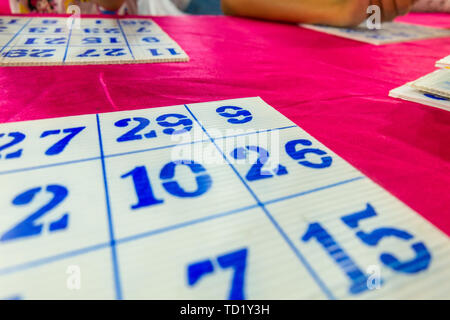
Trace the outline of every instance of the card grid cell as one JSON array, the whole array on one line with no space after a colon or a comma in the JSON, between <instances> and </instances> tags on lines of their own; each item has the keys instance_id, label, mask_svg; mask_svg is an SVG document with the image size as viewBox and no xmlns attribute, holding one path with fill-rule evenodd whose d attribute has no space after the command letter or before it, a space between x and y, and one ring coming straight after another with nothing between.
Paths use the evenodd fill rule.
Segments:
<instances>
[{"instance_id":1,"label":"card grid cell","mask_svg":"<svg viewBox=\"0 0 450 320\"><path fill-rule=\"evenodd\" d=\"M146 113L145 117L160 119L160 124L172 129L173 125L163 122L157 115L158 110L166 113L163 118L176 115L183 121L187 121L186 115L181 114L183 108L196 125L206 134L181 145L198 145L203 146L212 145L216 155L224 161L223 170L218 166L208 165L206 170L214 176L213 185L229 185L228 188L218 188L223 191L220 197L226 205L221 207L216 204L213 209L203 211L191 206L191 210L197 212L197 216L184 217L182 214L177 220L172 217L165 218L165 214L157 216L158 210L152 210L152 217L139 217L139 213L129 211L116 200L121 197L119 193L125 188L118 186L119 171L122 163L139 165L134 170L121 176L122 180L133 177L134 183L148 180L146 171L142 174L145 163L141 155L146 154L145 158L152 163L151 169L155 169L153 164L171 159L169 153L179 146L168 139L162 140L154 147L140 149L135 146L131 149L125 149L118 144L105 143L105 136L109 140L118 134L111 130L113 122L118 127L123 127L128 125L132 119L139 119L141 126L144 118L119 118L135 115L143 116L142 110L126 111L121 113L95 114L95 124L98 144L93 145L99 150L99 154L91 153L92 157L74 160L69 158L62 162L55 162L33 167L17 167L7 171L0 172L0 178L4 175L13 175L24 171L35 172L59 167L64 168L71 166L72 170L78 165L100 163L100 174L102 181L96 181L104 187L97 189L103 199L104 212L99 213L107 216L99 219L105 220L108 236L103 241L93 242L89 245L84 247L69 248L66 252L59 251L55 254L41 257L33 260L0 267L0 279L16 273L26 272L31 269L64 261L89 254L109 248L111 253L110 265L112 276L111 282L114 288L114 294L117 299L126 298L133 295L127 294L128 282L123 279L129 279L130 275L124 271L132 262L126 261L121 264L121 250L137 241L145 241L150 245L154 239L163 239L160 235L171 234L206 224L219 223L225 219L239 219L240 215L253 210L261 210L263 219L272 226L273 230L286 245L286 249L304 270L305 274L317 285L318 290L316 298L321 294L330 299L349 298L355 293L347 294L342 291L342 280L337 284L329 279L323 268L315 266L316 262L315 256L310 253L311 249L306 249L298 244L298 240L292 237L292 224L287 224L280 212L294 217L293 210L286 210L285 204L308 200L322 194L326 195L347 188L355 184L361 184L365 186L368 179L356 170L344 171L336 174L341 178L335 181L325 180L317 188L312 185L308 189L272 197L265 196L265 189L256 188L248 182L248 176L244 177L238 164L234 164L228 155L229 151L219 144L231 137L254 137L261 133L274 132L279 132L291 137L290 131L297 130L298 126L293 125L288 121L261 122L257 131L246 126L248 132L233 134L224 134L215 130L218 123L207 114L208 109L216 112L225 120L231 115L222 110L218 111L225 106L239 112L240 122L259 121L253 118L258 116L254 110L262 110L260 104L264 105L271 112L275 111L259 99L253 98L202 104L169 107L162 109L149 109L154 113ZM429 236L433 250L439 250L443 256L448 250L448 239L441 236L439 231L435 231L420 219L416 219L416 225L424 230L428 228L433 237ZM321 145L311 137L300 131L292 131L302 139L295 141L305 146ZM161 195L162 188L154 186L155 195L146 193L143 202L151 200L156 205L164 200ZM369 187L366 195L378 195L372 201L384 201L388 207L395 202L382 193L377 193ZM308 149L307 151L322 155L322 162L326 163L324 154L329 155L336 161L337 156L327 149ZM408 294L401 281L397 281L397 289L400 296ZM397 221L402 221L403 215L389 216L388 222L398 224ZM409 239L407 233L399 231L388 231ZM239 105L250 108L257 105L252 112L244 112ZM204 172L195 166L195 161L190 167L193 172ZM368 293L365 297L383 297L382 293L375 292L372 296ZM184 123L184 131L193 130L189 122ZM438 265L441 273L445 273L443 259ZM166 185L165 189L180 193L179 189L173 189L173 180L170 188ZM318 165L310 160L301 160L309 166ZM170 167L165 166L167 172L174 170L178 160L174 160L175 166ZM230 196L240 197L238 201L225 200ZM403 206L402 209L414 217L415 213ZM75 120L84 116L72 117L71 122L75 125L79 125ZM156 131L151 131L146 134L151 138L150 133L158 135L163 133ZM311 219L319 219L323 216L313 213ZM356 284L360 284L361 278L351 278ZM298 150L294 148L296 160L304 158L298 157ZM17 292L6 292L6 296L13 296ZM57 134L59 130L49 130L50 134ZM148 174L152 181L156 177L153 173ZM123 259L130 259L130 254L124 254ZM346 207L345 202L346 196L342 196L344 203L339 205ZM402 206L398 201L393 206L397 208ZM173 214L173 209L164 209L168 213ZM274 123L281 124L281 127L273 128ZM137 176L133 175L139 171L139 180L134 180ZM422 277L422 287L428 278ZM270 289L266 298L278 298L270 295ZM165 174L162 169L160 177L165 179ZM126 220L121 217L123 213L128 214ZM396 297L396 292L390 292L391 296ZM392 275L384 279L391 281ZM126 221L131 219L135 219L130 224ZM361 192L361 199L367 196ZM263 120L267 118L263 111ZM181 161L181 165L190 165ZM343 279L337 275L334 279ZM321 204L320 200L312 203ZM312 210L315 206L307 206ZM329 220L322 219L325 224ZM0 297L4 293L0 290ZM205 183L208 179L202 178ZM349 204L350 211L353 205ZM237 120L234 116L230 119ZM125 233L122 228L127 228ZM108 292L105 297L112 292ZM348 243L347 239L344 244Z\"/></svg>"},{"instance_id":2,"label":"card grid cell","mask_svg":"<svg viewBox=\"0 0 450 320\"><path fill-rule=\"evenodd\" d=\"M26 23L15 33L13 35L7 43L1 48L0 53L1 53L8 47L10 43L12 43L26 26L30 23L32 19L28 19ZM3 64L4 55L2 53L2 66Z\"/></svg>"}]
</instances>

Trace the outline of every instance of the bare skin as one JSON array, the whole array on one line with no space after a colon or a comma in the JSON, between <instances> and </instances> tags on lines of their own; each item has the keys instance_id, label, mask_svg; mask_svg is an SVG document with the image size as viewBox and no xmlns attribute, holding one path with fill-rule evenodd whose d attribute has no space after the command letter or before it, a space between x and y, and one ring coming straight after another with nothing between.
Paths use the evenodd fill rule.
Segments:
<instances>
[{"instance_id":1,"label":"bare skin","mask_svg":"<svg viewBox=\"0 0 450 320\"><path fill-rule=\"evenodd\" d=\"M124 0L94 0L95 3L107 10L114 11L118 10L123 4L126 1Z\"/></svg>"},{"instance_id":2,"label":"bare skin","mask_svg":"<svg viewBox=\"0 0 450 320\"><path fill-rule=\"evenodd\" d=\"M366 10L369 5L374 4L380 6L383 21L390 21L397 16L406 14L410 9L415 0L222 0L222 7L225 14L278 21L310 23L313 24L325 24L342 27L358 25L367 18Z\"/></svg>"}]
</instances>

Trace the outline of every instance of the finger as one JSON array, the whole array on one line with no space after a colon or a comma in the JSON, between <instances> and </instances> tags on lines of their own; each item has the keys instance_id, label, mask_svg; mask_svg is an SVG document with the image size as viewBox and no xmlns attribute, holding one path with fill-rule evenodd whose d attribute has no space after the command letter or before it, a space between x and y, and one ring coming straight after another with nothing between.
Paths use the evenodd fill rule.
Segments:
<instances>
[{"instance_id":1,"label":"finger","mask_svg":"<svg viewBox=\"0 0 450 320\"><path fill-rule=\"evenodd\" d=\"M407 14L410 10L412 6L413 2L412 0L395 0L395 3L397 11L397 15L403 15Z\"/></svg>"},{"instance_id":2,"label":"finger","mask_svg":"<svg viewBox=\"0 0 450 320\"><path fill-rule=\"evenodd\" d=\"M395 0L383 0L381 1L382 5L381 11L382 13L382 21L392 21L397 15L397 11L395 3Z\"/></svg>"},{"instance_id":3,"label":"finger","mask_svg":"<svg viewBox=\"0 0 450 320\"><path fill-rule=\"evenodd\" d=\"M370 0L370 5L375 5L379 7L380 9L380 14L382 11L382 3L381 1L383 0Z\"/></svg>"}]
</instances>

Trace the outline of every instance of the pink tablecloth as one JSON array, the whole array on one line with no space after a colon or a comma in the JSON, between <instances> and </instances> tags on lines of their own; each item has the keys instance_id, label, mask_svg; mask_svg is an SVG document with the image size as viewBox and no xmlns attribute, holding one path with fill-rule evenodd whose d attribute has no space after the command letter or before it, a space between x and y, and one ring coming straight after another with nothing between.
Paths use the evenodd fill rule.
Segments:
<instances>
[{"instance_id":1,"label":"pink tablecloth","mask_svg":"<svg viewBox=\"0 0 450 320\"><path fill-rule=\"evenodd\" d=\"M450 235L450 113L421 105L398 100L388 97L389 90L434 70L435 61L450 54L450 38L379 46L374 46L319 33L294 26L226 17L187 17L160 17L155 19L187 52L192 60L188 63L38 67L12 67L0 68L0 122L15 121L160 106L253 96L261 97L445 232ZM450 15L415 14L401 20L450 27Z\"/></svg>"}]
</instances>

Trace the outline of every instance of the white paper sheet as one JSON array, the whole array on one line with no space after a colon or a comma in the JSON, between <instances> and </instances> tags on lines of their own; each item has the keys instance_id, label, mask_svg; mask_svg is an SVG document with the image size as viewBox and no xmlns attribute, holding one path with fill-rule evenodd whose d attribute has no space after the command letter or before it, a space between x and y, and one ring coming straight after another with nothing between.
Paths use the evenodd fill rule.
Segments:
<instances>
[{"instance_id":1,"label":"white paper sheet","mask_svg":"<svg viewBox=\"0 0 450 320\"><path fill-rule=\"evenodd\" d=\"M152 19L109 19L87 18L72 19L66 18L28 18L1 16L0 21L0 66L52 65L81 64L110 64L168 62L188 61L189 58L176 42L169 37Z\"/></svg>"},{"instance_id":2,"label":"white paper sheet","mask_svg":"<svg viewBox=\"0 0 450 320\"><path fill-rule=\"evenodd\" d=\"M450 243L447 236L259 98L240 99L5 124L0 124L0 298L13 299L294 299L450 298L449 284Z\"/></svg>"}]
</instances>

